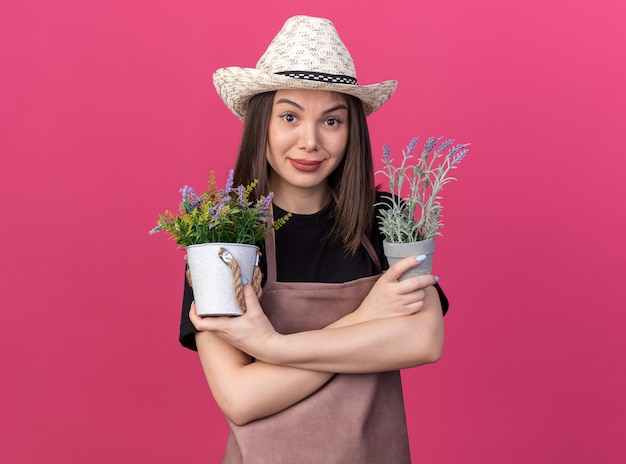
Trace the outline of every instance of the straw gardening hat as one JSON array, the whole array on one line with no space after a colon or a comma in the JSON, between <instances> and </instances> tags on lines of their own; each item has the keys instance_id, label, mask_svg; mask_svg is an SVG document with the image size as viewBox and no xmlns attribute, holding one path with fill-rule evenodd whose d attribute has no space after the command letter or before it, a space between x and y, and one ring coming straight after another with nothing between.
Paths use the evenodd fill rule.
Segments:
<instances>
[{"instance_id":1,"label":"straw gardening hat","mask_svg":"<svg viewBox=\"0 0 626 464\"><path fill-rule=\"evenodd\" d=\"M218 69L213 76L213 81L218 93L228 108L239 118L243 120L246 114L249 100L256 94L283 89L313 89L333 91L351 95L361 99L366 116L371 114L390 98L397 86L397 81L393 80L371 85L358 85L353 60L331 21L327 19L304 16L294 16L287 20L257 63L256 68L229 67Z\"/></svg>"}]
</instances>

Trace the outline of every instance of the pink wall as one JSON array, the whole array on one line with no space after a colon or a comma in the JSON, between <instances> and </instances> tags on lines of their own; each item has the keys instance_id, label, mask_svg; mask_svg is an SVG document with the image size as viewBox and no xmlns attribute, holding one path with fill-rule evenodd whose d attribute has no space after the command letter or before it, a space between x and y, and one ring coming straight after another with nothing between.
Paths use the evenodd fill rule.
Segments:
<instances>
[{"instance_id":1,"label":"pink wall","mask_svg":"<svg viewBox=\"0 0 626 464\"><path fill-rule=\"evenodd\" d=\"M182 282L182 254L167 238L147 236L159 212L176 206L180 185L204 187L211 167L223 178L232 163L241 126L219 101L209 80L216 67L234 65L252 66L288 15L302 13L332 17L354 56L362 84L397 77L401 87L388 105L370 119L376 153L388 142L396 153L414 136L445 135L472 142L472 150L444 195L446 224L435 267L452 302L444 357L439 364L404 372L410 431L415 461L433 463L617 463L626 461L626 350L624 297L626 246L622 231L626 225L623 134L626 121L625 5L620 0L503 2L495 0L402 1L374 10L361 2L318 1L304 8L292 1L252 2L244 7L194 0L6 1L0 3L0 200L2 204L0 323L0 461L10 463L58 462L121 463L218 462L227 430L210 396L195 355L180 348L176 340Z\"/></svg>"}]
</instances>

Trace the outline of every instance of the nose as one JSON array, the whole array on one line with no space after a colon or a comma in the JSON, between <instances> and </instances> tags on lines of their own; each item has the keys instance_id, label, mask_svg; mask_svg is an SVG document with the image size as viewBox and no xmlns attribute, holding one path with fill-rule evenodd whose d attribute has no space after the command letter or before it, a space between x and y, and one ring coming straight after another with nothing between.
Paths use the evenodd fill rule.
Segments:
<instances>
[{"instance_id":1,"label":"nose","mask_svg":"<svg viewBox=\"0 0 626 464\"><path fill-rule=\"evenodd\" d=\"M301 130L299 144L299 148L307 152L313 152L318 151L319 136L317 124L313 123L305 123L300 126Z\"/></svg>"}]
</instances>

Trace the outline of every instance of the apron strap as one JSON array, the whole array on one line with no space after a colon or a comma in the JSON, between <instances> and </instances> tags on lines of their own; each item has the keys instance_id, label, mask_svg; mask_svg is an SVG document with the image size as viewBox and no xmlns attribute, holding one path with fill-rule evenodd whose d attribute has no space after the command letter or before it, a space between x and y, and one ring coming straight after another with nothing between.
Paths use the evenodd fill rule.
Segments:
<instances>
[{"instance_id":1,"label":"apron strap","mask_svg":"<svg viewBox=\"0 0 626 464\"><path fill-rule=\"evenodd\" d=\"M382 266L379 258L371 242L367 236L364 233L361 238L361 243L364 247L368 253L371 259L375 265L379 273L382 273Z\"/></svg>"},{"instance_id":2,"label":"apron strap","mask_svg":"<svg viewBox=\"0 0 626 464\"><path fill-rule=\"evenodd\" d=\"M264 243L265 243L265 254L266 262L267 282L277 282L276 256L275 245L275 230L271 227L269 227L269 232L266 236Z\"/></svg>"}]
</instances>

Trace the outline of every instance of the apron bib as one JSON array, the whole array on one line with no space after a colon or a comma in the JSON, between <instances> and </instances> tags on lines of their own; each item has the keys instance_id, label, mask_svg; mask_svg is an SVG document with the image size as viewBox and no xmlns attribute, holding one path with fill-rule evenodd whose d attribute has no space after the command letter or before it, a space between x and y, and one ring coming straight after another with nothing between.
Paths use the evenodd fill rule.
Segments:
<instances>
[{"instance_id":1,"label":"apron bib","mask_svg":"<svg viewBox=\"0 0 626 464\"><path fill-rule=\"evenodd\" d=\"M285 410L242 426L229 422L230 430L223 464L382 464L410 464L410 458L400 375L398 371L370 374L336 374L323 386L313 394ZM378 276L367 277L345 283L277 282L275 246L272 237L266 240L267 279L261 300L262 307L277 331L285 334L321 328L354 311L360 304L377 280ZM362 243L380 270L380 263L368 239L363 237Z\"/></svg>"}]
</instances>

